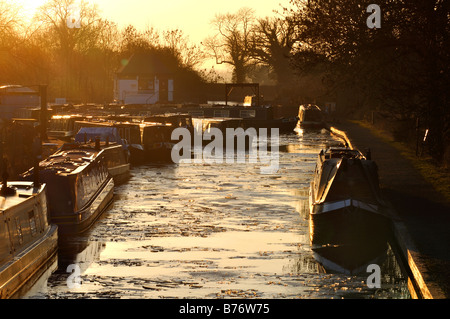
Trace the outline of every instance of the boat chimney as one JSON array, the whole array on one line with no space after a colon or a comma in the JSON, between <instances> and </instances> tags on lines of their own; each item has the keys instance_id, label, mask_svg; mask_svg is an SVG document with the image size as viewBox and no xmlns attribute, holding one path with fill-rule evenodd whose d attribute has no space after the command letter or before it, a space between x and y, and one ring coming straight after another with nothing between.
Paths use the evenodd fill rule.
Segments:
<instances>
[{"instance_id":1,"label":"boat chimney","mask_svg":"<svg viewBox=\"0 0 450 319\"><path fill-rule=\"evenodd\" d=\"M109 136L110 135L106 136L105 146L108 147L109 145Z\"/></svg>"},{"instance_id":2,"label":"boat chimney","mask_svg":"<svg viewBox=\"0 0 450 319\"><path fill-rule=\"evenodd\" d=\"M95 147L98 151L100 148L100 138L101 137L97 136L95 138Z\"/></svg>"},{"instance_id":3,"label":"boat chimney","mask_svg":"<svg viewBox=\"0 0 450 319\"><path fill-rule=\"evenodd\" d=\"M40 106L40 126L41 130L40 133L41 140L48 140L47 133L47 120L48 122L47 113L47 85L39 85Z\"/></svg>"},{"instance_id":4,"label":"boat chimney","mask_svg":"<svg viewBox=\"0 0 450 319\"><path fill-rule=\"evenodd\" d=\"M87 141L87 134L85 131L84 136L84 142L86 145Z\"/></svg>"}]
</instances>

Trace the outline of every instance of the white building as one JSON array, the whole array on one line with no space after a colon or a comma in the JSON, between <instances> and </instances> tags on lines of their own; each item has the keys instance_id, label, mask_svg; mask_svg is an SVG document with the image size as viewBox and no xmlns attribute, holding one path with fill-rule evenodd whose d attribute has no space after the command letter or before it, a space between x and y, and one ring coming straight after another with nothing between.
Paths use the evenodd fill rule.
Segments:
<instances>
[{"instance_id":1,"label":"white building","mask_svg":"<svg viewBox=\"0 0 450 319\"><path fill-rule=\"evenodd\" d=\"M117 102L125 104L150 104L172 102L174 93L173 72L170 67L165 64L158 56L148 53L136 53L128 60L124 62L121 68L116 74L115 78L114 97Z\"/></svg>"}]
</instances>

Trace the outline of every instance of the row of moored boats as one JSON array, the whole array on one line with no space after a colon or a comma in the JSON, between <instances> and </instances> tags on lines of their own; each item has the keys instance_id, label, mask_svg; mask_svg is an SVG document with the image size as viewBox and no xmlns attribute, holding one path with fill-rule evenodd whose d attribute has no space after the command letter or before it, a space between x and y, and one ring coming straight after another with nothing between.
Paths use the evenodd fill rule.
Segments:
<instances>
[{"instance_id":1,"label":"row of moored boats","mask_svg":"<svg viewBox=\"0 0 450 319\"><path fill-rule=\"evenodd\" d=\"M56 151L22 174L17 181L7 181L6 167L2 167L3 179L0 192L1 213L0 218L0 299L21 297L57 258L58 240L83 233L89 229L113 201L114 186L124 182L130 177L130 165L158 162L170 162L170 142L168 138L174 126L168 121L174 121L175 117L165 117L165 122L152 123L148 122L116 121L109 119L88 119L75 116L54 116L47 134L54 140L62 141Z\"/></svg>"}]
</instances>

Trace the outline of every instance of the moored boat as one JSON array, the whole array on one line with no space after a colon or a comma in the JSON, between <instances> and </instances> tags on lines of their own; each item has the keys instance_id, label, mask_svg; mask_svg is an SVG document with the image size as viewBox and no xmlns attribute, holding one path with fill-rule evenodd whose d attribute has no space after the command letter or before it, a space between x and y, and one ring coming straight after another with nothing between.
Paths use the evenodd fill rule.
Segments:
<instances>
[{"instance_id":1,"label":"moored boat","mask_svg":"<svg viewBox=\"0 0 450 319\"><path fill-rule=\"evenodd\" d=\"M63 148L39 163L39 179L48 185L48 204L51 221L58 225L59 235L78 234L89 229L97 219L108 207L112 203L113 197L114 181L107 167L104 157L104 150L92 148L87 149L78 148L64 150ZM23 180L33 180L33 168L22 174Z\"/></svg>"},{"instance_id":2,"label":"moored boat","mask_svg":"<svg viewBox=\"0 0 450 319\"><path fill-rule=\"evenodd\" d=\"M49 121L49 126L47 130L47 135L50 137L58 138L62 140L70 141L75 135L77 133L75 125L75 122L84 120L85 117L80 115L53 115Z\"/></svg>"},{"instance_id":3,"label":"moored boat","mask_svg":"<svg viewBox=\"0 0 450 319\"><path fill-rule=\"evenodd\" d=\"M15 181L1 184L0 199L1 204L0 225L0 298L20 298L42 275L56 261L58 237L56 225L49 224L47 216L47 209L46 184L40 184L28 181Z\"/></svg>"},{"instance_id":4,"label":"moored boat","mask_svg":"<svg viewBox=\"0 0 450 319\"><path fill-rule=\"evenodd\" d=\"M78 121L74 124L78 134L82 128L87 136L79 136L77 141L84 142L85 140L94 139L96 135L100 134L106 137L102 139L105 140L107 135L109 142L114 142L121 145L129 154L129 161L133 164L139 160L137 160L143 156L143 147L141 141L141 130L139 122L130 122L124 117L107 117L102 121L95 120L89 121Z\"/></svg>"},{"instance_id":5,"label":"moored boat","mask_svg":"<svg viewBox=\"0 0 450 319\"><path fill-rule=\"evenodd\" d=\"M385 207L381 198L378 179L377 167L375 162L366 158L360 151L347 148L328 148L319 154L316 166L315 173L310 189L310 239L313 251L320 253L325 251L328 256L330 247L338 248L342 251L356 249L361 246L372 247L378 247L386 242L386 238L389 230L389 219L385 212Z\"/></svg>"},{"instance_id":6,"label":"moored boat","mask_svg":"<svg viewBox=\"0 0 450 319\"><path fill-rule=\"evenodd\" d=\"M75 143L65 143L61 148L61 150L79 149L90 149L103 150L104 160L109 171L114 180L115 185L121 184L128 180L130 173L129 151L116 141L114 141L114 136L118 135L113 133L117 132L116 128L104 127L82 127L75 137Z\"/></svg>"},{"instance_id":7,"label":"moored boat","mask_svg":"<svg viewBox=\"0 0 450 319\"><path fill-rule=\"evenodd\" d=\"M221 144L224 149L231 148L237 150L247 150L252 146L253 138L257 138L258 133L258 129L254 128L244 128L243 120L239 118L222 118L198 118L194 119L194 122L196 134L209 135L214 135L213 129L218 129L222 134L222 139ZM202 146L208 145L211 141L210 139L202 137ZM215 137L211 139L218 138Z\"/></svg>"},{"instance_id":8,"label":"moored boat","mask_svg":"<svg viewBox=\"0 0 450 319\"><path fill-rule=\"evenodd\" d=\"M171 152L175 143L171 141L171 136L173 129L172 125L169 124L144 122L140 124L142 137L142 143L143 149L142 156L136 160L139 164L148 163L173 163Z\"/></svg>"},{"instance_id":9,"label":"moored boat","mask_svg":"<svg viewBox=\"0 0 450 319\"><path fill-rule=\"evenodd\" d=\"M319 129L325 128L325 119L323 111L316 105L312 104L306 104L304 105L300 105L299 110L298 116L298 120L297 129Z\"/></svg>"},{"instance_id":10,"label":"moored boat","mask_svg":"<svg viewBox=\"0 0 450 319\"><path fill-rule=\"evenodd\" d=\"M293 133L298 121L297 116L287 117L275 117L273 107L269 106L235 106L207 105L209 106L186 107L187 111L195 118L227 118L240 119L243 128L256 128L254 129L267 128L270 130L272 128L278 128L280 133Z\"/></svg>"}]
</instances>

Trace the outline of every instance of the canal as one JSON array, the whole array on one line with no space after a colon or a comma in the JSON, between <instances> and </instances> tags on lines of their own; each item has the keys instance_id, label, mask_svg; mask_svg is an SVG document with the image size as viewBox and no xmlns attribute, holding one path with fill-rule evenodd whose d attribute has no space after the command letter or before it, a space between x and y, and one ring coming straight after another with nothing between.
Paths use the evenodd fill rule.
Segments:
<instances>
[{"instance_id":1,"label":"canal","mask_svg":"<svg viewBox=\"0 0 450 319\"><path fill-rule=\"evenodd\" d=\"M381 288L371 288L367 285L369 273L364 272L354 275L327 272L315 259L309 243L308 210L308 191L318 152L326 146L340 144L339 140L325 131L280 136L279 170L276 174L262 175L259 163L227 163L215 164L197 163L160 166L143 166L133 168L129 183L116 187L114 204L84 237L72 238L61 244L57 263L28 294L25 298L153 298L328 298L410 298L407 282L389 245L379 260L381 272ZM66 271L70 264L79 272L79 277Z\"/></svg>"}]
</instances>

